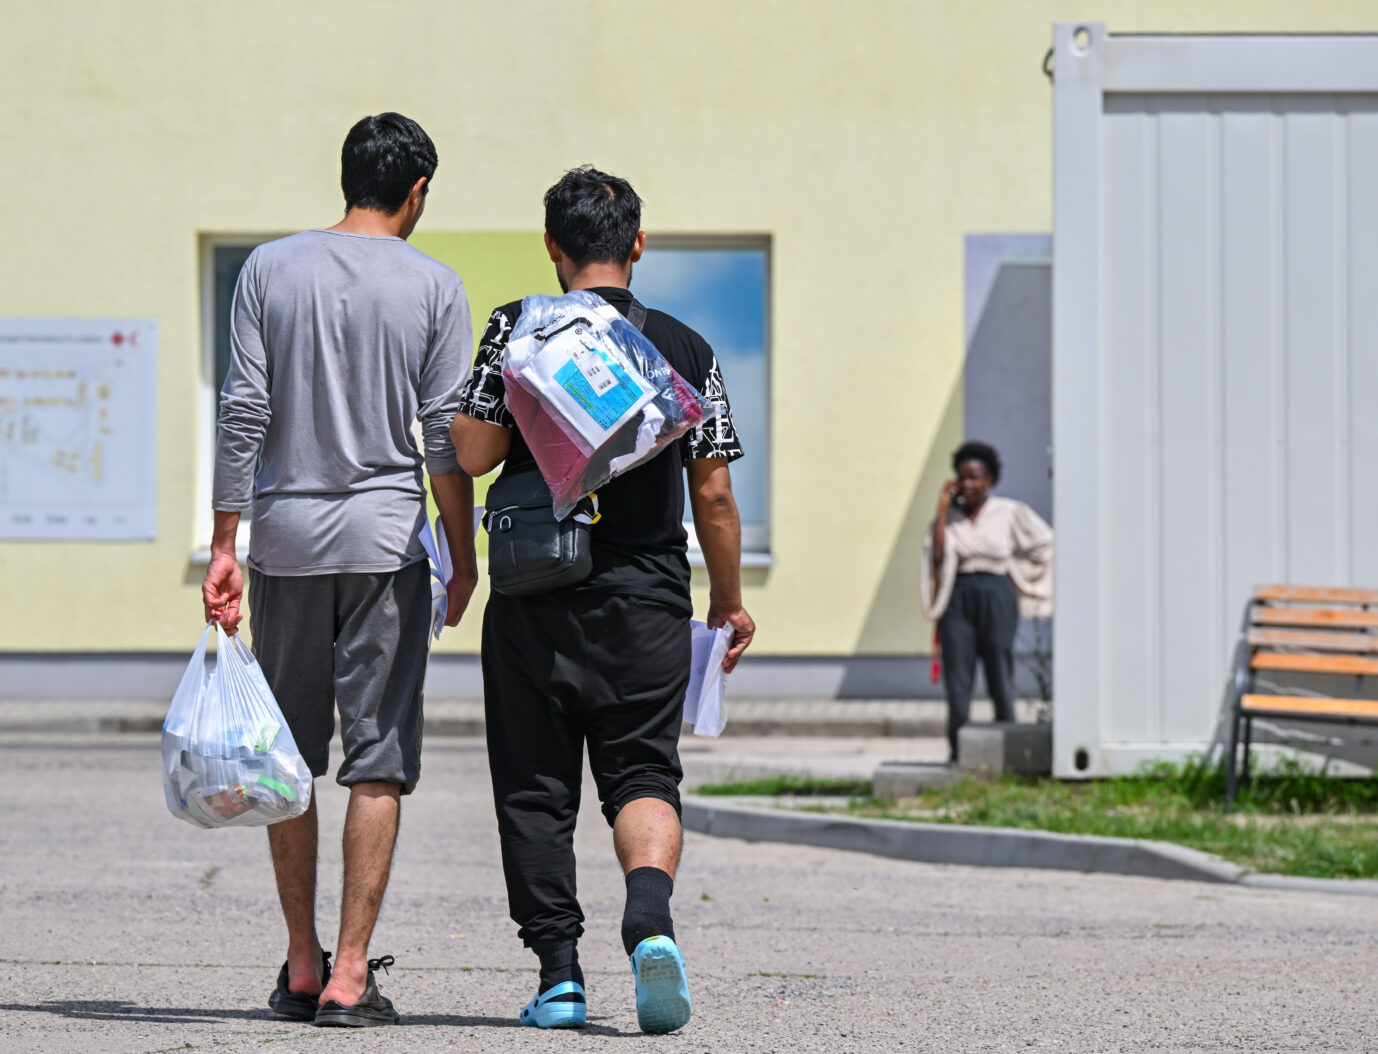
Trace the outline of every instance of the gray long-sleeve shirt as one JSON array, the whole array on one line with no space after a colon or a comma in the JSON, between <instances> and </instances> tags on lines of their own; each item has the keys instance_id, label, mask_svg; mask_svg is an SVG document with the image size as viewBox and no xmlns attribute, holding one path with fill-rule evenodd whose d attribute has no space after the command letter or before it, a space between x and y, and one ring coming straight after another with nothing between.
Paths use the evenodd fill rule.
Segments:
<instances>
[{"instance_id":1,"label":"gray long-sleeve shirt","mask_svg":"<svg viewBox=\"0 0 1378 1054\"><path fill-rule=\"evenodd\" d=\"M257 247L244 265L234 295L230 368L221 396L212 507L226 511L252 510L249 564L269 575L391 572L425 557L416 535L425 518L423 467L433 475L460 471L448 430L472 354L471 318L463 283L453 271L398 239L315 229ZM411 429L419 418L424 438L424 460Z\"/></svg>"}]
</instances>

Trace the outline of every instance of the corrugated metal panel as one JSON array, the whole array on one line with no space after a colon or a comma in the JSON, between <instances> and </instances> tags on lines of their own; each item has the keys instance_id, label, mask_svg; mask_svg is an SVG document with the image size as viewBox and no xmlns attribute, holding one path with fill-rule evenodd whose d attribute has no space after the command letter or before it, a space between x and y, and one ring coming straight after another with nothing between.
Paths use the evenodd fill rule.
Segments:
<instances>
[{"instance_id":1,"label":"corrugated metal panel","mask_svg":"<svg viewBox=\"0 0 1378 1054\"><path fill-rule=\"evenodd\" d=\"M1142 757L1202 747L1211 739L1245 598L1260 581L1378 586L1378 416L1369 407L1378 386L1378 93L1193 93L1169 88L1143 93L1102 94L1093 112L1084 90L1114 64L1116 41L1098 28L1077 51L1060 26L1057 77L1069 96L1057 119L1097 123L1069 145L1067 128L1058 128L1059 157L1074 158L1084 187L1098 192L1102 207L1094 218L1066 216L1070 201L1060 168L1054 281L1076 273L1082 288L1055 290L1055 381L1098 376L1099 407L1055 395L1055 456L1059 526L1066 529L1069 507L1096 518L1097 549L1059 556L1059 619L1065 623L1068 607L1094 606L1099 615L1099 645L1077 654L1077 641L1059 635L1057 716L1055 768L1061 776L1122 771ZM1089 462L1062 449L1060 436L1093 434L1099 439L1094 478L1063 478L1064 467ZM1094 340L1086 340L1087 319L1066 309L1079 294L1096 299ZM1154 42L1141 37L1132 52L1135 69L1150 70ZM1195 56L1235 54L1256 40L1233 38ZM1088 142L1098 147L1099 172L1084 172ZM1062 570L1078 559L1099 561L1095 569ZM1182 40L1158 44L1180 59ZM1086 252L1100 259L1093 287ZM1073 749L1091 755L1075 766Z\"/></svg>"}]
</instances>

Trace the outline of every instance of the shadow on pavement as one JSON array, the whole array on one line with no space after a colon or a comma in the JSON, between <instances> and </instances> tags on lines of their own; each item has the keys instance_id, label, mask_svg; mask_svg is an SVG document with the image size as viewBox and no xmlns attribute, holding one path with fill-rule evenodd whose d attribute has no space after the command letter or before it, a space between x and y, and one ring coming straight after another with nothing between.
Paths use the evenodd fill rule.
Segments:
<instances>
[{"instance_id":1,"label":"shadow on pavement","mask_svg":"<svg viewBox=\"0 0 1378 1054\"><path fill-rule=\"evenodd\" d=\"M274 1017L268 1010L158 1007L146 1007L126 1001L94 1000L51 1000L33 1004L0 1004L0 1011L39 1012L80 1020L137 1021L148 1023L178 1024L199 1023L221 1019L265 1021L287 1026L298 1025L309 1027L307 1023ZM446 1014L409 1014L403 1013L401 1026L473 1027L494 1028L522 1027L517 1020L509 1017L489 1017ZM591 1023L581 1030L588 1034L613 1037L640 1036L640 1032L627 1032Z\"/></svg>"},{"instance_id":2,"label":"shadow on pavement","mask_svg":"<svg viewBox=\"0 0 1378 1054\"><path fill-rule=\"evenodd\" d=\"M125 1001L95 1000L89 1001L52 1000L34 1004L0 1004L0 1010L15 1011L43 1012L76 1019L101 1020L135 1020L151 1023L197 1023L215 1019L275 1020L268 1011L253 1009L216 1009L160 1007L145 1007Z\"/></svg>"}]
</instances>

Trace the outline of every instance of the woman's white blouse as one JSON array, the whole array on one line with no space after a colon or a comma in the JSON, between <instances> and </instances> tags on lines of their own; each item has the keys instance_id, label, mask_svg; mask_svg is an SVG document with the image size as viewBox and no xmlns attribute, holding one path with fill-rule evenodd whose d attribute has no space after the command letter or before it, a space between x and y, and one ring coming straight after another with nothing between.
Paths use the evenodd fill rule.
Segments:
<instances>
[{"instance_id":1,"label":"woman's white blouse","mask_svg":"<svg viewBox=\"0 0 1378 1054\"><path fill-rule=\"evenodd\" d=\"M1052 565L1053 531L1031 507L1017 500L989 495L973 521L961 507L954 505L948 511L944 557L935 589L932 558L933 524L926 533L920 571L922 608L926 617L936 622L947 609L957 574L982 572L1009 575L1019 593L1021 614L1025 618L1051 617L1052 609Z\"/></svg>"}]
</instances>

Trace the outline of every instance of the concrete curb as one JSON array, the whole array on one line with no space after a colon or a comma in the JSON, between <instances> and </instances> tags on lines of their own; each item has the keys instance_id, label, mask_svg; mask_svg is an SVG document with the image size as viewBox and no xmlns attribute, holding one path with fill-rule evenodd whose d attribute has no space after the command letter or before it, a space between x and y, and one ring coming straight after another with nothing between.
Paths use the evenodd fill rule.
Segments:
<instances>
[{"instance_id":1,"label":"concrete curb","mask_svg":"<svg viewBox=\"0 0 1378 1054\"><path fill-rule=\"evenodd\" d=\"M162 732L163 714L143 716L130 715L74 717L63 719L20 723L0 724L0 734L66 735L71 734L156 734ZM450 718L444 717L435 720L425 719L423 735L437 737L481 737L486 733L483 719Z\"/></svg>"},{"instance_id":2,"label":"concrete curb","mask_svg":"<svg viewBox=\"0 0 1378 1054\"><path fill-rule=\"evenodd\" d=\"M928 701L880 700L832 701L806 700L747 700L733 703L733 714L724 733L731 738L774 735L821 737L884 737L911 738L941 735L946 721L945 704ZM77 734L158 733L168 705L167 699L119 697L100 700L0 699L0 734L19 733ZM439 697L427 698L424 731L427 736L480 736L484 734L483 705L481 699Z\"/></svg>"},{"instance_id":3,"label":"concrete curb","mask_svg":"<svg viewBox=\"0 0 1378 1054\"><path fill-rule=\"evenodd\" d=\"M859 852L920 862L980 867L1014 867L1102 873L1226 884L1293 892L1315 892L1378 896L1378 881L1342 880L1255 874L1208 853L1165 842L1011 829L843 817L781 809L752 808L687 794L683 800L684 828L713 836L806 845Z\"/></svg>"},{"instance_id":4,"label":"concrete curb","mask_svg":"<svg viewBox=\"0 0 1378 1054\"><path fill-rule=\"evenodd\" d=\"M1240 884L1253 888L1277 890L1291 892L1313 892L1370 896L1378 896L1378 881L1368 880L1330 879L1255 873L1248 873L1241 878Z\"/></svg>"}]
</instances>

